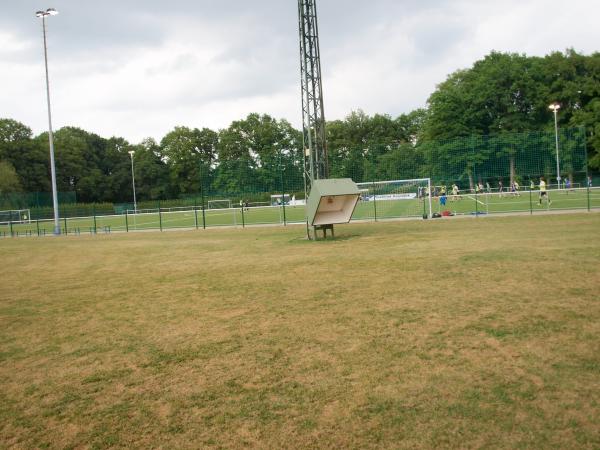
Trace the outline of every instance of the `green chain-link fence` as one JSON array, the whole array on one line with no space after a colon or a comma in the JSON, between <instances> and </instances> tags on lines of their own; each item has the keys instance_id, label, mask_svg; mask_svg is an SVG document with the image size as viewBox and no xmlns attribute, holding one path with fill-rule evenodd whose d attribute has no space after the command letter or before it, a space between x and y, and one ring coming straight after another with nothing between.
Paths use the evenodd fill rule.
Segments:
<instances>
[{"instance_id":1,"label":"green chain-link fence","mask_svg":"<svg viewBox=\"0 0 600 450\"><path fill-rule=\"evenodd\" d=\"M512 212L526 212L532 214L539 210L562 209L588 209L600 207L600 193L588 177L584 128L558 130L558 161L562 183L557 185L557 152L554 132L507 133L494 136L471 136L441 141L429 141L414 145L410 143L329 148L331 178L348 177L361 184L364 193L352 219L372 220L427 215L434 213L459 214L488 214ZM300 223L305 220L301 152L296 150L284 151L267 161L253 160L222 163L219 167L205 167L201 174L202 191L179 198L124 204L76 204L74 194L59 195L61 231L68 234L176 228L202 228L218 226L248 226L252 225ZM0 236L50 234L53 228L51 195L45 194L17 194L0 197L3 210L28 209L27 217L0 221ZM425 182L386 184L381 181L431 178L431 210L428 202ZM540 180L543 176L549 195L540 198Z\"/></svg>"}]
</instances>

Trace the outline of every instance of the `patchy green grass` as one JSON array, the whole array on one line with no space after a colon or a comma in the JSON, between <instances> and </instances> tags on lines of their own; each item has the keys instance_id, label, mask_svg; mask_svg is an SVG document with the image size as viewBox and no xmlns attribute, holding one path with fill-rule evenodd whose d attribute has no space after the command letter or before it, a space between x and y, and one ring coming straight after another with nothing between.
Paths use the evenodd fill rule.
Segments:
<instances>
[{"instance_id":1,"label":"patchy green grass","mask_svg":"<svg viewBox=\"0 0 600 450\"><path fill-rule=\"evenodd\" d=\"M3 269L0 302L0 448L162 447L166 448L309 447L364 448L453 447L600 448L600 214L585 214L361 224L337 227L338 240L305 242L303 227L237 229L0 240Z\"/></svg>"},{"instance_id":2,"label":"patchy green grass","mask_svg":"<svg viewBox=\"0 0 600 450\"><path fill-rule=\"evenodd\" d=\"M139 214L100 215L96 216L60 218L60 226L63 234L91 234L95 229L99 234L108 230L115 232L182 228L227 227L241 227L255 225L305 223L305 206L268 207L264 206L241 209L233 204L233 208L225 209L208 209L203 215L201 210L194 210L193 206L173 208L163 208L159 214L158 208L151 210L140 210ZM523 191L517 196L510 194L464 194L458 197L450 196L445 206L440 205L438 198L434 197L431 204L432 211L437 213L447 210L453 214L464 215L514 213L524 213L535 214L539 212L566 210L583 210L600 208L600 188L594 188L588 193L587 189L550 191L551 204L538 202L538 192ZM358 201L351 220L376 220L400 218L419 217L429 213L429 202L415 199ZM0 223L0 236L52 234L54 226L52 218L28 223Z\"/></svg>"}]
</instances>

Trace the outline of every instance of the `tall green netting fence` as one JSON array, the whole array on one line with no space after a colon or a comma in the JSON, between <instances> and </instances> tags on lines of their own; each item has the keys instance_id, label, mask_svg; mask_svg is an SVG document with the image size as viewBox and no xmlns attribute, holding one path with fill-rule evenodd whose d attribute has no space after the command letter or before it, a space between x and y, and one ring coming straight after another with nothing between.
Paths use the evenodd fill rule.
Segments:
<instances>
[{"instance_id":1,"label":"tall green netting fence","mask_svg":"<svg viewBox=\"0 0 600 450\"><path fill-rule=\"evenodd\" d=\"M53 207L53 200L51 192L18 192L16 193L0 193L0 210L20 209L29 208L29 209L36 208L40 209ZM59 204L75 204L77 201L77 197L75 192L58 192L57 197Z\"/></svg>"},{"instance_id":2,"label":"tall green netting fence","mask_svg":"<svg viewBox=\"0 0 600 450\"><path fill-rule=\"evenodd\" d=\"M479 215L517 212L533 214L538 211L600 208L600 192L588 178L584 128L559 129L558 164L560 168L561 185L557 184L557 151L554 131L544 132L508 133L491 136L473 136L414 144L409 143L353 146L329 146L330 177L349 177L359 184L362 195L352 220L379 220L395 218L428 216L433 213ZM129 203L78 204L74 193L62 193L59 197L60 230L65 234L103 233L155 229L187 228L198 229L223 226L247 227L257 225L302 223L305 219L301 150L293 149L273 153L270 158L223 161L213 167L200 167L200 191L181 195L176 199L139 200L137 204ZM53 227L51 194L5 194L0 197L1 210L19 210L0 214L0 236L33 235L51 234ZM540 197L540 181L543 176L548 195Z\"/></svg>"},{"instance_id":3,"label":"tall green netting fence","mask_svg":"<svg viewBox=\"0 0 600 450\"><path fill-rule=\"evenodd\" d=\"M547 132L509 133L490 136L471 136L445 140L424 142L417 145L408 144L330 149L332 177L349 177L358 182L378 182L385 180L416 178L431 178L433 201L432 207L433 213L466 214L478 215L486 214L526 212L532 214L539 210L582 209L598 208L600 204L599 192L588 181L585 133L583 128L559 129L557 153L555 131ZM540 182L543 178L548 194L540 199ZM557 154L561 181L559 186L557 179Z\"/></svg>"}]
</instances>

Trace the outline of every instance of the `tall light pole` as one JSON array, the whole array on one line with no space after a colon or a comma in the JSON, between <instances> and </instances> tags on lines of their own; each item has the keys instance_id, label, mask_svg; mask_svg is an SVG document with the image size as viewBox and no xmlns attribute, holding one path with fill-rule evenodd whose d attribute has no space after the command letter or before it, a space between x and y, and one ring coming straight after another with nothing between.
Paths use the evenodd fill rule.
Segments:
<instances>
[{"instance_id":1,"label":"tall light pole","mask_svg":"<svg viewBox=\"0 0 600 450\"><path fill-rule=\"evenodd\" d=\"M134 207L134 213L137 213L137 208L136 193L135 186L134 167L134 163L133 163L135 151L131 150L128 152L131 158L131 162L132 182L133 189Z\"/></svg>"},{"instance_id":2,"label":"tall light pole","mask_svg":"<svg viewBox=\"0 0 600 450\"><path fill-rule=\"evenodd\" d=\"M549 105L549 109L554 112L555 130L556 153L557 179L557 183L559 190L560 188L561 177L560 175L559 152L558 128L557 123L557 114L560 107L559 103L554 103Z\"/></svg>"},{"instance_id":3,"label":"tall light pole","mask_svg":"<svg viewBox=\"0 0 600 450\"><path fill-rule=\"evenodd\" d=\"M58 14L58 12L53 8L49 8L45 11L36 11L36 17L42 18L43 28L44 55L45 61L45 70L47 93L48 121L49 123L49 146L50 156L51 176L53 200L54 218L54 235L60 235L60 228L58 208L58 203L56 181L56 174L54 154L53 133L52 129L51 112L48 68L47 47L46 34L46 28L45 21L46 17Z\"/></svg>"}]
</instances>

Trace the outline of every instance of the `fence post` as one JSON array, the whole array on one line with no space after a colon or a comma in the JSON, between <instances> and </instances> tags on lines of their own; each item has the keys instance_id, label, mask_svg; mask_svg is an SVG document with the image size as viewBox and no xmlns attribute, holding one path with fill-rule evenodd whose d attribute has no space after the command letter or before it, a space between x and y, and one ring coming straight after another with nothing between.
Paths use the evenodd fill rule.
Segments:
<instances>
[{"instance_id":1,"label":"fence post","mask_svg":"<svg viewBox=\"0 0 600 450\"><path fill-rule=\"evenodd\" d=\"M205 167L201 162L199 170L200 178L200 189L201 199L202 215L202 219L203 229L206 229L205 203L205 198L204 167Z\"/></svg>"},{"instance_id":2,"label":"fence post","mask_svg":"<svg viewBox=\"0 0 600 450\"><path fill-rule=\"evenodd\" d=\"M126 232L130 231L129 230L128 223L128 216L127 207L125 207L125 222Z\"/></svg>"},{"instance_id":3,"label":"fence post","mask_svg":"<svg viewBox=\"0 0 600 450\"><path fill-rule=\"evenodd\" d=\"M476 190L474 198L475 198L475 217L478 218L478 191Z\"/></svg>"},{"instance_id":4,"label":"fence post","mask_svg":"<svg viewBox=\"0 0 600 450\"><path fill-rule=\"evenodd\" d=\"M585 162L585 180L587 188L587 209L589 213L591 209L590 200L591 180L592 182L591 176L589 172L589 165L587 149L586 130L585 126L580 126L580 130L582 131L584 148Z\"/></svg>"},{"instance_id":5,"label":"fence post","mask_svg":"<svg viewBox=\"0 0 600 450\"><path fill-rule=\"evenodd\" d=\"M160 205L160 200L157 200L158 204L159 223L159 227L161 232L163 231L162 222L162 217Z\"/></svg>"},{"instance_id":6,"label":"fence post","mask_svg":"<svg viewBox=\"0 0 600 450\"><path fill-rule=\"evenodd\" d=\"M244 202L242 202L241 207L242 224L242 227L245 228L245 224L244 209Z\"/></svg>"},{"instance_id":7,"label":"fence post","mask_svg":"<svg viewBox=\"0 0 600 450\"><path fill-rule=\"evenodd\" d=\"M285 202L285 194L284 175L284 171L282 163L282 151L280 151L279 158L280 173L281 185L282 205L283 211L283 223L285 227L287 223L286 217Z\"/></svg>"},{"instance_id":8,"label":"fence post","mask_svg":"<svg viewBox=\"0 0 600 450\"><path fill-rule=\"evenodd\" d=\"M10 234L12 238L13 236L13 229L12 218L10 216L10 212L9 215L9 222Z\"/></svg>"},{"instance_id":9,"label":"fence post","mask_svg":"<svg viewBox=\"0 0 600 450\"><path fill-rule=\"evenodd\" d=\"M68 235L67 220L67 218L65 214L64 221L65 231L65 235Z\"/></svg>"},{"instance_id":10,"label":"fence post","mask_svg":"<svg viewBox=\"0 0 600 450\"><path fill-rule=\"evenodd\" d=\"M39 220L39 219L40 218L36 219L36 225L37 235L40 236Z\"/></svg>"},{"instance_id":11,"label":"fence post","mask_svg":"<svg viewBox=\"0 0 600 450\"><path fill-rule=\"evenodd\" d=\"M95 205L93 205L93 216L94 230L94 234L97 234L97 229L96 212Z\"/></svg>"},{"instance_id":12,"label":"fence post","mask_svg":"<svg viewBox=\"0 0 600 450\"><path fill-rule=\"evenodd\" d=\"M377 194L375 186L375 182L372 182L373 186L373 195L374 213L374 220L376 223L377 219L377 215L376 196Z\"/></svg>"},{"instance_id":13,"label":"fence post","mask_svg":"<svg viewBox=\"0 0 600 450\"><path fill-rule=\"evenodd\" d=\"M194 198L194 212L195 224L195 228L198 229L198 224L197 207L197 200L198 199Z\"/></svg>"},{"instance_id":14,"label":"fence post","mask_svg":"<svg viewBox=\"0 0 600 450\"><path fill-rule=\"evenodd\" d=\"M287 224L286 217L285 200L285 194L282 193L282 199L283 217L283 223L285 227ZM284 192L283 189L282 191Z\"/></svg>"},{"instance_id":15,"label":"fence post","mask_svg":"<svg viewBox=\"0 0 600 450\"><path fill-rule=\"evenodd\" d=\"M205 206L205 200L204 187L202 190L202 199L201 197L202 205L202 217L203 229L206 229L206 225Z\"/></svg>"},{"instance_id":16,"label":"fence post","mask_svg":"<svg viewBox=\"0 0 600 450\"><path fill-rule=\"evenodd\" d=\"M530 210L530 215L534 214L533 213L532 195L531 180L530 182L529 196Z\"/></svg>"}]
</instances>

